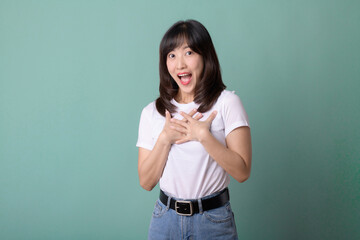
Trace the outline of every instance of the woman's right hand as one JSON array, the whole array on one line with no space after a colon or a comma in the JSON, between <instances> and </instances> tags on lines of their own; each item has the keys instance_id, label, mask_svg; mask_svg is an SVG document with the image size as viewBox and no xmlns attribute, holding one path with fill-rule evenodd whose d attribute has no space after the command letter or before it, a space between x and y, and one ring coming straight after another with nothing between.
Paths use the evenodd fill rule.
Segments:
<instances>
[{"instance_id":1,"label":"woman's right hand","mask_svg":"<svg viewBox=\"0 0 360 240\"><path fill-rule=\"evenodd\" d=\"M174 129L174 127L178 128L180 127L184 128L184 127L178 124L171 122L171 115L166 109L165 111L165 115L166 119L164 127L161 133L160 134L159 138L167 143L173 144L184 137L184 134L179 131ZM188 115L192 117L195 115L194 119L198 120L202 118L204 116L200 113L199 112L196 116L197 110L198 109L194 109L190 111ZM181 121L187 121L184 117Z\"/></svg>"},{"instance_id":2,"label":"woman's right hand","mask_svg":"<svg viewBox=\"0 0 360 240\"><path fill-rule=\"evenodd\" d=\"M143 188L149 191L155 187L159 180L161 176L166 163L171 146L177 141L183 138L183 133L173 129L172 130L172 125L176 128L183 127L177 123L171 122L171 116L167 110L165 114L166 121L163 129L153 149L151 150L139 147L138 165L138 169L140 184ZM196 114L198 110L194 109L188 115L192 118L198 120L202 118L202 114L200 113ZM182 119L182 121L186 122L186 119Z\"/></svg>"}]
</instances>

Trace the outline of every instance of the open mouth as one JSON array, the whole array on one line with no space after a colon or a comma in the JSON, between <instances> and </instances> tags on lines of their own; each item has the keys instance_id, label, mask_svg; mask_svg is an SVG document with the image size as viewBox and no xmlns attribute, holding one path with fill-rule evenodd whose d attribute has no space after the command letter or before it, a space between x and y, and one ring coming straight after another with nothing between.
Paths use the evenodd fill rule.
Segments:
<instances>
[{"instance_id":1,"label":"open mouth","mask_svg":"<svg viewBox=\"0 0 360 240\"><path fill-rule=\"evenodd\" d=\"M188 85L190 82L192 78L192 74L190 73L179 73L177 76L179 77L181 84L186 85Z\"/></svg>"}]
</instances>

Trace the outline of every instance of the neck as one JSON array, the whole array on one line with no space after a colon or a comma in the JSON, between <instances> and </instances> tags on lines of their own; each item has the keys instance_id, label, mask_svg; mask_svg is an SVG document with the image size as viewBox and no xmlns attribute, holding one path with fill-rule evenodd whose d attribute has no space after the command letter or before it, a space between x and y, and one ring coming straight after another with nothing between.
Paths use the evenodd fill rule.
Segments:
<instances>
[{"instance_id":1,"label":"neck","mask_svg":"<svg viewBox=\"0 0 360 240\"><path fill-rule=\"evenodd\" d=\"M175 99L178 103L185 104L189 103L194 101L194 95L192 94L185 94L180 92L182 91L179 91L177 95L176 94Z\"/></svg>"}]
</instances>

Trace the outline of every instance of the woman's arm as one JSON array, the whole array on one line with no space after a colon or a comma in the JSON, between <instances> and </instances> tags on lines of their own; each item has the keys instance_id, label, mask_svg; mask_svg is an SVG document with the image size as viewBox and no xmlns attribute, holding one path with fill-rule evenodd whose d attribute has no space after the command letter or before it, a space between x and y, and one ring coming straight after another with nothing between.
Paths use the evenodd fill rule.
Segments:
<instances>
[{"instance_id":1,"label":"woman's arm","mask_svg":"<svg viewBox=\"0 0 360 240\"><path fill-rule=\"evenodd\" d=\"M172 119L171 121L179 125L176 126L172 126L172 128L184 134L185 136L182 140L175 142L178 144L191 140L199 141L212 158L228 173L239 182L245 182L250 176L252 152L250 128L248 127L240 127L235 129L227 135L226 140L227 147L218 141L211 133L209 129L211 124L217 113L215 110L205 121L200 121L190 118L190 116L184 113L181 113L187 121L187 122Z\"/></svg>"},{"instance_id":2,"label":"woman's arm","mask_svg":"<svg viewBox=\"0 0 360 240\"><path fill-rule=\"evenodd\" d=\"M145 190L150 191L155 187L159 180L161 176L172 144L167 140L166 133L162 132L159 137L154 147L151 151L140 147L138 155L138 171L140 184Z\"/></svg>"},{"instance_id":3,"label":"woman's arm","mask_svg":"<svg viewBox=\"0 0 360 240\"><path fill-rule=\"evenodd\" d=\"M157 142L152 150L148 150L140 147L138 155L138 172L140 184L145 190L151 191L155 187L159 180L162 175L163 170L165 166L171 146L175 142L183 137L182 133L173 129L172 127L174 124L170 122L171 118L170 112L166 111L166 119L164 127L158 138ZM198 111L195 109L190 112L188 116L193 119L197 120L201 119L202 115L198 114L193 118L191 117ZM185 119L179 120L179 122L185 121Z\"/></svg>"},{"instance_id":4,"label":"woman's arm","mask_svg":"<svg viewBox=\"0 0 360 240\"><path fill-rule=\"evenodd\" d=\"M247 180L250 176L252 155L251 136L249 127L239 127L230 132L226 138L227 147L221 143L212 135L210 131L206 132L200 137L199 141L204 147L211 157L227 172L235 179L239 182L243 182Z\"/></svg>"}]
</instances>

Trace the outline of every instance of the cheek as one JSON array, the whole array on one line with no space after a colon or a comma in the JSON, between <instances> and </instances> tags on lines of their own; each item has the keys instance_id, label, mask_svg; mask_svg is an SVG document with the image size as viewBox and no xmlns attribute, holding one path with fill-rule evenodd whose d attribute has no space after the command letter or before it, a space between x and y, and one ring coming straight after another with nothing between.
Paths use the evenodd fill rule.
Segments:
<instances>
[{"instance_id":1,"label":"cheek","mask_svg":"<svg viewBox=\"0 0 360 240\"><path fill-rule=\"evenodd\" d=\"M202 61L199 67L201 74L203 72L204 66L203 62Z\"/></svg>"},{"instance_id":2,"label":"cheek","mask_svg":"<svg viewBox=\"0 0 360 240\"><path fill-rule=\"evenodd\" d=\"M169 74L170 74L171 78L176 81L177 79L176 78L176 74L174 72L172 67L170 66L172 65L167 65L167 69Z\"/></svg>"},{"instance_id":3,"label":"cheek","mask_svg":"<svg viewBox=\"0 0 360 240\"><path fill-rule=\"evenodd\" d=\"M204 65L202 61L198 61L196 65L196 68L199 75L201 75L203 71Z\"/></svg>"},{"instance_id":4,"label":"cheek","mask_svg":"<svg viewBox=\"0 0 360 240\"><path fill-rule=\"evenodd\" d=\"M194 68L199 71L202 71L204 63L203 64L203 59L199 56L197 57L192 59L192 63L191 63Z\"/></svg>"},{"instance_id":5,"label":"cheek","mask_svg":"<svg viewBox=\"0 0 360 240\"><path fill-rule=\"evenodd\" d=\"M166 66L167 64L167 66L168 71L171 75L173 71L173 64L171 64L171 63L167 61Z\"/></svg>"}]
</instances>

